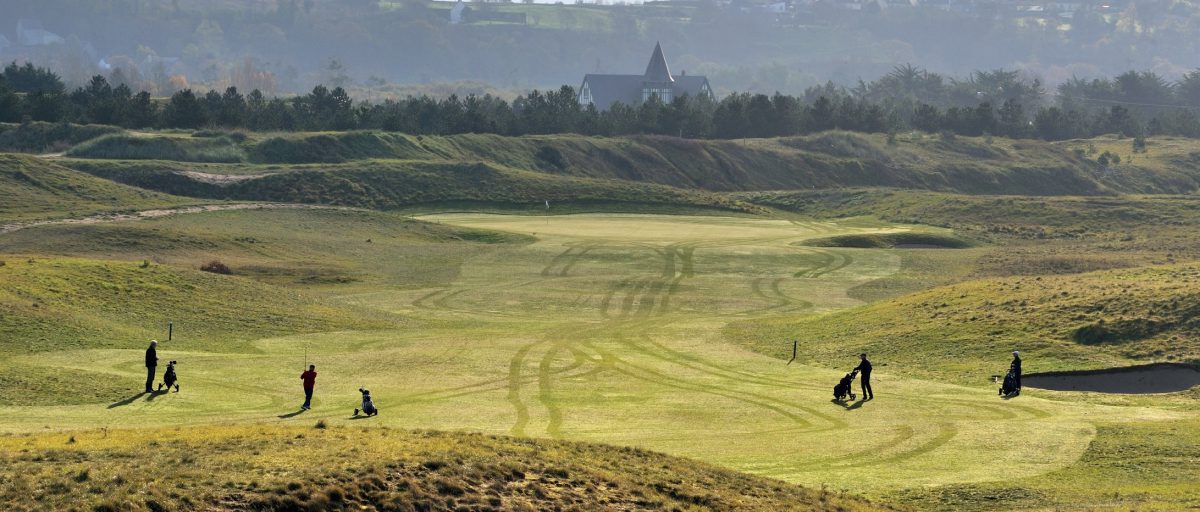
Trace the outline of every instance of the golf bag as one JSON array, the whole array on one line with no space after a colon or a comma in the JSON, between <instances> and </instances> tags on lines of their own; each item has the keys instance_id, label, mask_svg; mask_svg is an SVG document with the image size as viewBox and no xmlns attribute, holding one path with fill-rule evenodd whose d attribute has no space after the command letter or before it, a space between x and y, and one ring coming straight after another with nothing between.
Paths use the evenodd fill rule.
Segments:
<instances>
[{"instance_id":1,"label":"golf bag","mask_svg":"<svg viewBox=\"0 0 1200 512\"><path fill-rule=\"evenodd\" d=\"M999 394L1002 396L1013 396L1019 394L1020 390L1017 381L1017 376L1014 370L1010 370L1003 379L1002 386L999 390Z\"/></svg>"},{"instance_id":2,"label":"golf bag","mask_svg":"<svg viewBox=\"0 0 1200 512\"><path fill-rule=\"evenodd\" d=\"M170 361L163 375L163 383L158 387L162 391L164 384L167 391L174 387L177 393L179 390L178 381L175 369L176 361Z\"/></svg>"},{"instance_id":3,"label":"golf bag","mask_svg":"<svg viewBox=\"0 0 1200 512\"><path fill-rule=\"evenodd\" d=\"M362 393L362 413L367 416L377 415L379 411L375 406L368 390L360 388L360 392ZM359 413L359 409L355 409L354 414L356 417Z\"/></svg>"},{"instance_id":4,"label":"golf bag","mask_svg":"<svg viewBox=\"0 0 1200 512\"><path fill-rule=\"evenodd\" d=\"M857 370L845 375L834 388L833 392L835 400L844 401L847 397L851 400L855 400L856 396L852 391L853 382L857 374Z\"/></svg>"}]
</instances>

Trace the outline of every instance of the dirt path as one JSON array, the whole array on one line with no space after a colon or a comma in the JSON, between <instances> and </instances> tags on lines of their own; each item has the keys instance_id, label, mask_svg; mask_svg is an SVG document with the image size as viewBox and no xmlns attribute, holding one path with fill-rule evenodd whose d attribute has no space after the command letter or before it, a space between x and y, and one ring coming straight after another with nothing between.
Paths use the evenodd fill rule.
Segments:
<instances>
[{"instance_id":1,"label":"dirt path","mask_svg":"<svg viewBox=\"0 0 1200 512\"><path fill-rule=\"evenodd\" d=\"M123 213L99 214L74 218L11 222L0 224L0 235L28 228L49 225L82 225L156 218L182 214L192 214L219 211L257 209L305 209L338 210L362 210L358 208L316 205L282 203L238 203L234 204L223 204L154 209Z\"/></svg>"}]
</instances>

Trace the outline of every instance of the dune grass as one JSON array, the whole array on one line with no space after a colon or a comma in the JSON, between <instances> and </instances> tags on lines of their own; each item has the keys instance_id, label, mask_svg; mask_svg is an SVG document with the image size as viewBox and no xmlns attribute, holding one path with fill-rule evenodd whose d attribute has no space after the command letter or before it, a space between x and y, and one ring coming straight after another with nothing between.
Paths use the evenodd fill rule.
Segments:
<instances>
[{"instance_id":1,"label":"dune grass","mask_svg":"<svg viewBox=\"0 0 1200 512\"><path fill-rule=\"evenodd\" d=\"M811 490L687 460L636 449L617 449L599 445L454 433L417 432L378 428L334 427L330 428L262 426L196 427L185 432L133 430L8 437L0 438L0 460L11 478L0 484L0 499L11 511L56 509L121 510L239 509L244 510L524 510L729 510L864 511L892 509L825 490Z\"/></svg>"},{"instance_id":2,"label":"dune grass","mask_svg":"<svg viewBox=\"0 0 1200 512\"><path fill-rule=\"evenodd\" d=\"M67 154L81 158L162 160L188 162L249 162L257 164L335 164L376 159L413 161L464 166L478 164L565 177L630 181L687 189L719 192L829 189L849 187L887 187L973 194L1084 195L1111 195L1117 193L1190 193L1200 188L1200 161L1188 156L1200 151L1195 142L1172 139L1155 140L1154 150L1111 169L1067 145L1028 140L958 138L951 142L931 137L902 138L889 145L884 136L838 132L774 139L718 140L691 140L657 136L589 137L566 135L510 137L480 134L417 136L383 132L354 132L220 135L213 137L190 137L178 133L111 134L74 146Z\"/></svg>"},{"instance_id":3,"label":"dune grass","mask_svg":"<svg viewBox=\"0 0 1200 512\"><path fill-rule=\"evenodd\" d=\"M729 337L779 357L785 356L783 347L757 342L786 336L801 339L801 356L821 361L848 351L866 351L895 366L896 373L922 378L948 380L968 385L990 385L990 376L1004 371L1004 355L1018 349L1029 359L1025 372L1103 368L1145 362L1200 362L1200 334L1197 330L1196 294L1200 291L1200 269L1194 263L1174 266L1116 270L1068 276L1013 277L976 280L925 291L818 318L741 323L728 328Z\"/></svg>"},{"instance_id":4,"label":"dune grass","mask_svg":"<svg viewBox=\"0 0 1200 512\"><path fill-rule=\"evenodd\" d=\"M113 181L147 189L202 198L260 201L278 201L360 207L390 210L442 205L469 204L471 209L487 207L544 209L546 200L559 210L611 205L623 211L719 210L758 213L764 209L709 192L676 188L649 183L554 175L482 163L369 160L343 164L257 167L253 166L201 166L171 162L104 161L100 160L65 160L64 165Z\"/></svg>"},{"instance_id":5,"label":"dune grass","mask_svg":"<svg viewBox=\"0 0 1200 512\"><path fill-rule=\"evenodd\" d=\"M158 135L150 136L127 134L110 134L86 141L69 149L65 154L74 157L107 159L161 160L196 162L210 162L233 163L245 161L247 157L244 150L238 145L238 141L228 136L206 137L197 137Z\"/></svg>"},{"instance_id":6,"label":"dune grass","mask_svg":"<svg viewBox=\"0 0 1200 512\"><path fill-rule=\"evenodd\" d=\"M50 153L63 151L73 146L101 136L124 132L121 128L103 125L79 125L63 123L30 122L19 124L0 123L0 152Z\"/></svg>"},{"instance_id":7,"label":"dune grass","mask_svg":"<svg viewBox=\"0 0 1200 512\"><path fill-rule=\"evenodd\" d=\"M102 212L122 211L132 209L157 208L208 202L203 200L178 197L120 184L66 168L34 157L0 153L0 222L36 219L69 217Z\"/></svg>"}]
</instances>

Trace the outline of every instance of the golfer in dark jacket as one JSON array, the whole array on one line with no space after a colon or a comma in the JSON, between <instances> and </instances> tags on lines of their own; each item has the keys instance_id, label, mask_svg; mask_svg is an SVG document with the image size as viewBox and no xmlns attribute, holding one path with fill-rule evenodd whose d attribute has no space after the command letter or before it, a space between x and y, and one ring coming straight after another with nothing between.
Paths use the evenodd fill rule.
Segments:
<instances>
[{"instance_id":1,"label":"golfer in dark jacket","mask_svg":"<svg viewBox=\"0 0 1200 512\"><path fill-rule=\"evenodd\" d=\"M157 341L152 340L148 348L145 353L145 365L147 369L147 379L145 385L145 393L152 393L153 391L152 385L155 377L157 362L158 358L156 352Z\"/></svg>"},{"instance_id":2,"label":"golfer in dark jacket","mask_svg":"<svg viewBox=\"0 0 1200 512\"><path fill-rule=\"evenodd\" d=\"M1015 387L1020 390L1021 386L1022 361L1019 355L1019 351L1013 351L1013 359L1010 365L1010 372L1014 374Z\"/></svg>"},{"instance_id":3,"label":"golfer in dark jacket","mask_svg":"<svg viewBox=\"0 0 1200 512\"><path fill-rule=\"evenodd\" d=\"M854 370L860 372L860 379L864 400L868 400L873 399L873 393L871 388L870 379L872 368L872 364L868 359L866 353L860 354L861 362Z\"/></svg>"}]
</instances>

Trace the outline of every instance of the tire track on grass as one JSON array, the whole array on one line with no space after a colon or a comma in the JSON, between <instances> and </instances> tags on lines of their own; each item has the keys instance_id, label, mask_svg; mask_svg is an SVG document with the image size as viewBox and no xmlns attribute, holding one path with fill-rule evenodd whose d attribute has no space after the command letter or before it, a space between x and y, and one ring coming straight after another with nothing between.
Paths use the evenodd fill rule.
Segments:
<instances>
[{"instance_id":1,"label":"tire track on grass","mask_svg":"<svg viewBox=\"0 0 1200 512\"><path fill-rule=\"evenodd\" d=\"M739 376L733 376L705 368L701 365L691 363L681 358L672 358L646 348L622 336L618 342L631 350L667 363L683 367L709 376L741 383L748 382ZM842 420L820 412L813 408L801 405L795 402L785 400L759 393L739 390L737 392L760 400L794 408L829 422L836 427L843 427L847 424ZM797 387L793 385L764 384L777 389L793 390ZM639 337L648 338L646 334L638 334ZM703 383L694 385L705 386Z\"/></svg>"}]
</instances>

